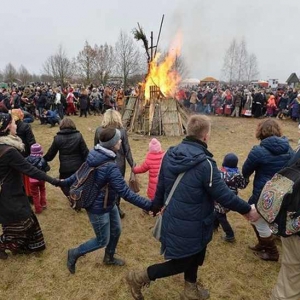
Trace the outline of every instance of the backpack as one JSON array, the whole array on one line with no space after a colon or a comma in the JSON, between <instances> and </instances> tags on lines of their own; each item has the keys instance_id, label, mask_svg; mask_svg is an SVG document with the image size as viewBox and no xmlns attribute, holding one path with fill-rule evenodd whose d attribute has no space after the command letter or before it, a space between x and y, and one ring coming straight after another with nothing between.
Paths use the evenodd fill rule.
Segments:
<instances>
[{"instance_id":1,"label":"backpack","mask_svg":"<svg viewBox=\"0 0 300 300\"><path fill-rule=\"evenodd\" d=\"M297 162L288 167L284 168L274 175L265 185L260 195L257 205L257 209L261 216L266 220L274 234L284 237L290 236L294 234L300 234L300 159Z\"/></svg>"},{"instance_id":2,"label":"backpack","mask_svg":"<svg viewBox=\"0 0 300 300\"><path fill-rule=\"evenodd\" d=\"M75 173L76 178L73 184L71 185L69 195L68 197L70 202L70 205L74 210L79 211L83 208L89 208L94 202L100 193L103 189L106 189L105 194L104 207L105 209L107 205L108 193L108 184L104 185L102 182L98 182L95 180L97 171L99 168L112 161L108 161L96 167L90 167L85 161L81 166Z\"/></svg>"}]
</instances>

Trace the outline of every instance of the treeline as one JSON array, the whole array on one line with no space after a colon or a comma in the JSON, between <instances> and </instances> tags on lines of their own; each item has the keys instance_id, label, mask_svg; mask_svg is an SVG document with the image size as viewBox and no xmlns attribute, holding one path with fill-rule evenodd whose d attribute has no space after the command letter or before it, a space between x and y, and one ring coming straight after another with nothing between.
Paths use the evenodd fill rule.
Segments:
<instances>
[{"instance_id":1,"label":"treeline","mask_svg":"<svg viewBox=\"0 0 300 300\"><path fill-rule=\"evenodd\" d=\"M119 77L126 87L131 80L139 81L142 74L144 75L146 70L145 58L131 36L121 30L118 40L114 46L106 43L92 46L86 41L82 49L76 57L70 58L67 54L62 45L59 46L57 52L47 58L42 66L41 75L31 74L23 64L18 70L9 62L0 74L1 80L11 84L16 83L20 85L24 85L30 82L54 82L64 86L68 83L74 83L79 82L87 85L91 83L100 84L106 84L108 80L114 77Z\"/></svg>"}]
</instances>

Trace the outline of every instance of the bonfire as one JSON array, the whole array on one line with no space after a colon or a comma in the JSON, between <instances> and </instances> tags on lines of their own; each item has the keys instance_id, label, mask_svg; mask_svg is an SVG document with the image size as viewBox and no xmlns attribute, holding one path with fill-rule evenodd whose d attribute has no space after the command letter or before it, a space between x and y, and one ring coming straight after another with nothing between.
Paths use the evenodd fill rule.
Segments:
<instances>
[{"instance_id":1,"label":"bonfire","mask_svg":"<svg viewBox=\"0 0 300 300\"><path fill-rule=\"evenodd\" d=\"M135 132L152 135L158 135L179 136L184 134L185 124L186 124L187 114L174 97L181 79L174 67L176 59L180 54L181 39L181 35L179 34L170 48L168 53L163 58L160 53L156 53L153 59L148 62L148 72L143 83L140 86L140 92L138 97L133 97L129 98L128 102L123 115L123 122L129 132ZM141 28L140 27L139 36L147 44Z\"/></svg>"}]
</instances>

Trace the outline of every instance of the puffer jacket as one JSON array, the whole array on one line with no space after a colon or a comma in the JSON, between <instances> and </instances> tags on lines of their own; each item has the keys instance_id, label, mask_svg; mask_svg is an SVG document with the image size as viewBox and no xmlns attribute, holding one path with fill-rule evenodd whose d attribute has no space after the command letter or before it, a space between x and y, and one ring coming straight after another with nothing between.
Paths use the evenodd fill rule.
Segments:
<instances>
[{"instance_id":1,"label":"puffer jacket","mask_svg":"<svg viewBox=\"0 0 300 300\"><path fill-rule=\"evenodd\" d=\"M85 161L89 151L83 137L80 132L74 129L61 129L54 138L53 142L48 151L44 157L45 161L52 161L59 151L60 168L59 170L60 174L71 174L75 173L84 161Z\"/></svg>"},{"instance_id":2,"label":"puffer jacket","mask_svg":"<svg viewBox=\"0 0 300 300\"><path fill-rule=\"evenodd\" d=\"M182 143L175 147L171 147L164 156L161 168L156 192L153 204L154 207L162 207L177 177L180 173L185 172L163 214L162 221L161 241L162 249L166 259L177 259L191 256L203 250L212 239L214 215L214 199L225 207L243 214L249 213L251 206L241 199L228 188L221 177L215 161L212 158L212 154L208 151L205 143L191 138L185 138Z\"/></svg>"},{"instance_id":3,"label":"puffer jacket","mask_svg":"<svg viewBox=\"0 0 300 300\"><path fill-rule=\"evenodd\" d=\"M19 120L16 122L17 126L17 136L19 136L24 144L25 146L25 151L22 152L22 154L25 158L26 157L30 154L30 147L34 144L36 143L35 137L33 133L30 125L20 120Z\"/></svg>"},{"instance_id":4,"label":"puffer jacket","mask_svg":"<svg viewBox=\"0 0 300 300\"><path fill-rule=\"evenodd\" d=\"M125 158L132 169L134 163L130 147L126 130L124 128L120 128L122 144L121 143L121 148L118 150L116 160L117 164L120 169L122 175L125 176L126 167L126 163ZM101 133L103 129L102 127L98 127L96 130L94 138L94 145L96 146L99 142L100 133Z\"/></svg>"},{"instance_id":5,"label":"puffer jacket","mask_svg":"<svg viewBox=\"0 0 300 300\"><path fill-rule=\"evenodd\" d=\"M104 165L97 169L95 176L95 181L101 183L99 187L100 192L97 198L94 202L91 207L87 208L87 212L88 211L95 214L102 214L111 211L116 203L116 196L117 194L124 199L129 202L139 207L148 211L152 208L152 204L149 200L138 195L131 191L127 185L115 161L116 155L113 151L104 148L97 144L94 149L90 151L86 161L90 167L95 167L99 166L103 164ZM65 185L71 186L76 178L76 173L64 181ZM107 206L108 207L104 208L104 202L106 190L102 189L108 184L108 193Z\"/></svg>"},{"instance_id":6,"label":"puffer jacket","mask_svg":"<svg viewBox=\"0 0 300 300\"><path fill-rule=\"evenodd\" d=\"M153 199L155 194L157 184L158 180L158 175L164 153L165 152L161 151L157 153L152 153L148 152L145 160L140 166L136 166L132 169L134 174L143 173L149 171L149 179L148 183L147 196L151 199Z\"/></svg>"},{"instance_id":7,"label":"puffer jacket","mask_svg":"<svg viewBox=\"0 0 300 300\"><path fill-rule=\"evenodd\" d=\"M289 145L288 139L284 137L271 136L262 140L260 145L254 146L250 152L246 160L243 165L242 170L243 176L247 179L255 172L253 184L253 189L252 194L249 200L249 204L256 204L259 198L261 192L266 182L272 178L274 174L280 170L287 165L288 161L294 156L294 152Z\"/></svg>"}]
</instances>

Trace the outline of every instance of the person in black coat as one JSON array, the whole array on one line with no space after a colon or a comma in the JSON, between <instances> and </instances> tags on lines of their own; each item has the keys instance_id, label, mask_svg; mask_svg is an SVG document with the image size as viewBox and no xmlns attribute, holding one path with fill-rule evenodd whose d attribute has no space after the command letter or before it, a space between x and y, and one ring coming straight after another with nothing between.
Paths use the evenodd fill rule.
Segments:
<instances>
[{"instance_id":1,"label":"person in black coat","mask_svg":"<svg viewBox=\"0 0 300 300\"><path fill-rule=\"evenodd\" d=\"M74 122L69 118L64 118L60 124L60 130L54 138L53 142L44 157L45 161L52 161L58 152L59 152L60 167L59 170L60 175L59 176L60 179L64 179L69 177L77 171L82 164L86 159L89 152L88 148L84 139L81 133L77 130ZM63 191L67 197L69 193L69 188L64 188Z\"/></svg>"},{"instance_id":2,"label":"person in black coat","mask_svg":"<svg viewBox=\"0 0 300 300\"><path fill-rule=\"evenodd\" d=\"M120 130L122 143L120 149L115 153L117 154L116 161L119 168L124 178L125 174L126 168L126 163L125 158L132 169L134 165L134 163L130 147L126 130L123 127L121 116L119 112L115 110L109 109L104 113L103 118L102 125L96 129L94 140L95 147L99 142L100 135L103 129L109 127L115 128ZM120 207L120 198L118 195L117 200L117 205L121 218L124 218L125 214Z\"/></svg>"},{"instance_id":3,"label":"person in black coat","mask_svg":"<svg viewBox=\"0 0 300 300\"><path fill-rule=\"evenodd\" d=\"M2 234L0 238L0 259L7 259L8 255L5 251L9 250L14 254L41 251L45 249L45 244L42 232L37 219L31 208L23 187L22 173L33 178L46 181L54 185L59 185L60 181L47 175L27 162L20 152L24 151L24 145L21 140L16 134L17 127L15 122L9 113L0 113L0 180L1 184L0 203L0 223L2 226Z\"/></svg>"},{"instance_id":4,"label":"person in black coat","mask_svg":"<svg viewBox=\"0 0 300 300\"><path fill-rule=\"evenodd\" d=\"M87 117L88 101L88 91L85 89L81 89L81 94L79 96L80 112L80 116L81 118L84 114L84 116Z\"/></svg>"},{"instance_id":5,"label":"person in black coat","mask_svg":"<svg viewBox=\"0 0 300 300\"><path fill-rule=\"evenodd\" d=\"M25 145L25 149L22 153L23 156L26 157L31 154L30 153L30 147L34 144L36 143L35 137L32 131L31 126L27 123L23 122L24 114L22 110L20 109L12 109L12 110L11 114L15 121L17 126L17 136L19 136L24 144Z\"/></svg>"}]
</instances>

